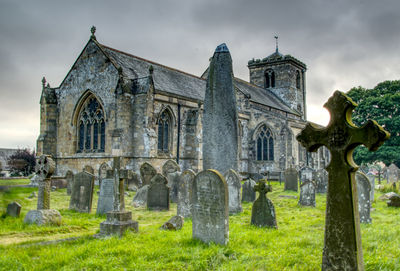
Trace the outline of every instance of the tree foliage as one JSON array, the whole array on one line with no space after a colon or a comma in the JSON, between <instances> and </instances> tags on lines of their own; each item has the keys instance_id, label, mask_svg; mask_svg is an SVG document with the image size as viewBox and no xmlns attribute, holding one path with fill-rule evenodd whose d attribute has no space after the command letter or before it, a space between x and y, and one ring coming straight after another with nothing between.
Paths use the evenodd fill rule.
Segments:
<instances>
[{"instance_id":1,"label":"tree foliage","mask_svg":"<svg viewBox=\"0 0 400 271\"><path fill-rule=\"evenodd\" d=\"M28 149L18 149L15 153L8 157L8 164L11 170L12 174L22 174L26 176L33 172L35 168L36 163L35 152Z\"/></svg>"},{"instance_id":2,"label":"tree foliage","mask_svg":"<svg viewBox=\"0 0 400 271\"><path fill-rule=\"evenodd\" d=\"M354 159L357 164L373 163L377 161L381 161L387 165L394 163L400 168L400 84L400 80L394 81L384 81L372 89L367 89L360 87L353 88L346 94L354 100L358 105L353 114L353 122L358 126L365 124L368 119L372 119L376 121L386 130L391 134L390 139L385 142L376 152L371 152L363 146L357 148L354 153Z\"/></svg>"}]
</instances>

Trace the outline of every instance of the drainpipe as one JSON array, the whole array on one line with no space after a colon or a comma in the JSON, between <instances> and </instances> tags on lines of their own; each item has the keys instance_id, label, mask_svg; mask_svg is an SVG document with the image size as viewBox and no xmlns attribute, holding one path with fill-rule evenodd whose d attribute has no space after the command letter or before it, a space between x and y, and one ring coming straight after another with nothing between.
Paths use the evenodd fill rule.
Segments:
<instances>
[{"instance_id":1,"label":"drainpipe","mask_svg":"<svg viewBox=\"0 0 400 271\"><path fill-rule=\"evenodd\" d=\"M180 144L180 135L181 119L181 104L178 103L178 113L177 111L178 116L176 117L178 117L177 132L177 150L176 161L179 165L179 160Z\"/></svg>"}]
</instances>

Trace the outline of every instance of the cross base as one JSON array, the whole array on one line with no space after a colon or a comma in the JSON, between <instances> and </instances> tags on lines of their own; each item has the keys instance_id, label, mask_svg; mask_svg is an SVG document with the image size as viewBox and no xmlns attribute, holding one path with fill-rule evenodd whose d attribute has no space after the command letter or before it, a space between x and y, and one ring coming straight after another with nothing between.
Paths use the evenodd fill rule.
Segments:
<instances>
[{"instance_id":1,"label":"cross base","mask_svg":"<svg viewBox=\"0 0 400 271\"><path fill-rule=\"evenodd\" d=\"M132 213L127 211L111 211L106 213L107 217L106 221L100 223L100 236L119 235L117 236L122 237L126 230L132 230L138 232L138 221L132 221Z\"/></svg>"}]
</instances>

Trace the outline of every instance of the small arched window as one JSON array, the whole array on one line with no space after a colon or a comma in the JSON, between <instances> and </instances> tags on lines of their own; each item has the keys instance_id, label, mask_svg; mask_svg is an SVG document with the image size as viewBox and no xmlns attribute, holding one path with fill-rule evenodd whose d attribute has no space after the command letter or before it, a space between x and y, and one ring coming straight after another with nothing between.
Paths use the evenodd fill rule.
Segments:
<instances>
[{"instance_id":1,"label":"small arched window","mask_svg":"<svg viewBox=\"0 0 400 271\"><path fill-rule=\"evenodd\" d=\"M265 73L265 86L266 88L275 87L275 72L272 70L267 70Z\"/></svg>"},{"instance_id":2,"label":"small arched window","mask_svg":"<svg viewBox=\"0 0 400 271\"><path fill-rule=\"evenodd\" d=\"M300 89L300 84L301 86L300 82L301 78L300 77L300 72L298 71L296 71L296 88L299 89Z\"/></svg>"},{"instance_id":3,"label":"small arched window","mask_svg":"<svg viewBox=\"0 0 400 271\"><path fill-rule=\"evenodd\" d=\"M171 123L171 117L168 111L164 110L161 114L161 115L158 121L158 150L164 152L169 152L169 146L171 141L170 130L172 126Z\"/></svg>"},{"instance_id":4,"label":"small arched window","mask_svg":"<svg viewBox=\"0 0 400 271\"><path fill-rule=\"evenodd\" d=\"M266 125L264 125L259 128L256 139L256 156L257 160L261 161L266 160L273 161L274 159L274 142L272 134L270 130L271 129L268 129Z\"/></svg>"},{"instance_id":5,"label":"small arched window","mask_svg":"<svg viewBox=\"0 0 400 271\"><path fill-rule=\"evenodd\" d=\"M78 136L78 148L77 152L104 152L105 148L105 127L104 112L100 104L94 95L90 95L86 100L82 106L82 108L78 118L77 132Z\"/></svg>"}]
</instances>

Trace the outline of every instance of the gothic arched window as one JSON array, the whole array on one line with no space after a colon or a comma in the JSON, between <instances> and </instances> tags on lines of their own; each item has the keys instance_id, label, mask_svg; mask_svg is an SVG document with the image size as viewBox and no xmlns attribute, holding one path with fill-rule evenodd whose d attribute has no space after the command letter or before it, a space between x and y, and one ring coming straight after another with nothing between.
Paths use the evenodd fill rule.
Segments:
<instances>
[{"instance_id":1,"label":"gothic arched window","mask_svg":"<svg viewBox=\"0 0 400 271\"><path fill-rule=\"evenodd\" d=\"M264 125L259 128L259 130L256 139L256 158L261 161L264 160L274 160L274 142L273 137L271 131L266 127L268 126Z\"/></svg>"},{"instance_id":2,"label":"gothic arched window","mask_svg":"<svg viewBox=\"0 0 400 271\"><path fill-rule=\"evenodd\" d=\"M267 70L265 73L265 86L266 88L275 87L275 74L273 70Z\"/></svg>"},{"instance_id":3,"label":"gothic arched window","mask_svg":"<svg viewBox=\"0 0 400 271\"><path fill-rule=\"evenodd\" d=\"M90 95L83 104L81 108L82 108L78 118L77 132L78 136L78 152L104 152L105 148L105 124L104 113L102 108L100 104L94 96Z\"/></svg>"},{"instance_id":4,"label":"gothic arched window","mask_svg":"<svg viewBox=\"0 0 400 271\"><path fill-rule=\"evenodd\" d=\"M298 71L296 71L296 88L299 89L300 89L300 72Z\"/></svg>"},{"instance_id":5,"label":"gothic arched window","mask_svg":"<svg viewBox=\"0 0 400 271\"><path fill-rule=\"evenodd\" d=\"M170 130L172 126L171 120L171 116L165 109L161 114L161 115L158 121L158 150L164 152L169 152L169 146L171 141L170 134Z\"/></svg>"}]
</instances>

